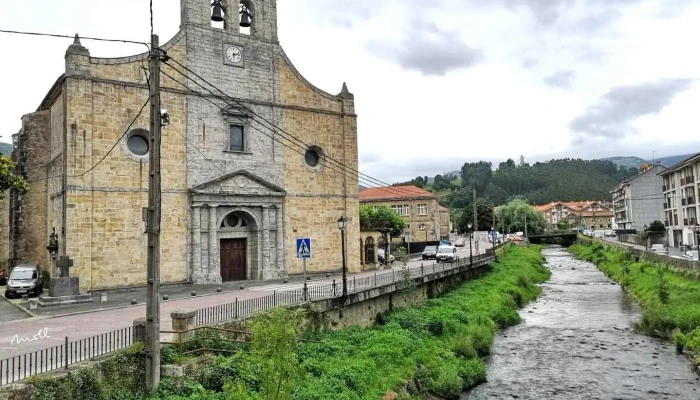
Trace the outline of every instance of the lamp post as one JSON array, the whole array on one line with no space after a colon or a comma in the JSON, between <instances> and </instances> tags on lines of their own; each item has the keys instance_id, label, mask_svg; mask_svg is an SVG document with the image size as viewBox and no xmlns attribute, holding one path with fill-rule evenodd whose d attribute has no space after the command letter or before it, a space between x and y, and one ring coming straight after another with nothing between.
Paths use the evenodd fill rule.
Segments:
<instances>
[{"instance_id":1,"label":"lamp post","mask_svg":"<svg viewBox=\"0 0 700 400\"><path fill-rule=\"evenodd\" d=\"M645 251L649 250L648 249L648 241L647 232L648 226L645 224L643 227L644 233L645 247Z\"/></svg>"},{"instance_id":2,"label":"lamp post","mask_svg":"<svg viewBox=\"0 0 700 400\"><path fill-rule=\"evenodd\" d=\"M470 266L471 266L473 262L472 249L472 224L470 223L468 223L469 236L470 246L469 245L470 252Z\"/></svg>"},{"instance_id":3,"label":"lamp post","mask_svg":"<svg viewBox=\"0 0 700 400\"><path fill-rule=\"evenodd\" d=\"M341 233L341 239L342 261L342 293L343 297L347 296L347 282L346 269L345 246L345 237L344 232L346 227L347 221L343 215L337 220L338 227Z\"/></svg>"}]
</instances>

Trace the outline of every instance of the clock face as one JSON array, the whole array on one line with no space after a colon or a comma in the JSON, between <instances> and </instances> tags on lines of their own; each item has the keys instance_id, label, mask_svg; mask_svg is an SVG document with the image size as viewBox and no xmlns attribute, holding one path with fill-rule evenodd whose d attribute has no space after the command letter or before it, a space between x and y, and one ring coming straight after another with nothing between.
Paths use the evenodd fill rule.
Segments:
<instances>
[{"instance_id":1,"label":"clock face","mask_svg":"<svg viewBox=\"0 0 700 400\"><path fill-rule=\"evenodd\" d=\"M242 59L242 54L240 49L234 46L230 46L226 51L226 56L229 61L235 63L239 63Z\"/></svg>"}]
</instances>

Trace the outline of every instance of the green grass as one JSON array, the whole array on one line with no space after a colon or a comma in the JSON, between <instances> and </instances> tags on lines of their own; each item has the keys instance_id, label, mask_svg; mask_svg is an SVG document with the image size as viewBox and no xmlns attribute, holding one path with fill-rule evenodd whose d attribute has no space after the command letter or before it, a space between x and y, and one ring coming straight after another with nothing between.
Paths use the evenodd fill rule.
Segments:
<instances>
[{"instance_id":1,"label":"green grass","mask_svg":"<svg viewBox=\"0 0 700 400\"><path fill-rule=\"evenodd\" d=\"M644 310L641 319L636 325L638 331L646 334L670 338L676 336L677 343L686 340L685 348L700 353L700 282L672 270L662 264L644 260L636 262L628 253L612 248L607 248L601 244L595 242L587 246L579 244L573 245L569 249L577 258L592 262L609 277L620 283L623 288L635 296Z\"/></svg>"},{"instance_id":2,"label":"green grass","mask_svg":"<svg viewBox=\"0 0 700 400\"><path fill-rule=\"evenodd\" d=\"M520 318L516 309L540 295L540 288L534 284L548 279L549 273L542 265L543 259L537 246L513 248L501 257L488 274L464 284L441 297L429 300L417 307L398 310L382 318L383 325L368 329L357 327L317 334L314 338L319 343L302 343L298 349L299 366L305 373L295 382L292 400L346 399L380 399L389 389L399 393L402 398L432 398L457 399L463 391L485 380L486 371L479 357L489 354L496 329L520 323ZM196 382L190 382L187 390L178 394L169 390L170 395L162 397L171 400L188 398L217 399L235 398L230 385L222 388L220 378L214 387L199 387ZM255 373L230 372L212 372L218 376L228 373L232 375L246 376L245 391L251 399L261 398L256 391ZM255 366L240 366L236 369L251 371ZM222 357L212 361L221 364L226 358ZM177 397L185 394L198 397ZM239 362L245 362L245 357L239 357Z\"/></svg>"}]
</instances>

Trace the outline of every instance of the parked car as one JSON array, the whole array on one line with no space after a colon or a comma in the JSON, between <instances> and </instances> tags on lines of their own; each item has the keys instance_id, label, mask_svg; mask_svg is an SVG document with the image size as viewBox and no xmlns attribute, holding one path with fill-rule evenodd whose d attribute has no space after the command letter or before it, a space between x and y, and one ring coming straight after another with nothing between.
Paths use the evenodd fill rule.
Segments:
<instances>
[{"instance_id":1,"label":"parked car","mask_svg":"<svg viewBox=\"0 0 700 400\"><path fill-rule=\"evenodd\" d=\"M455 247L465 247L465 240L463 239L459 239L455 241L454 246Z\"/></svg>"},{"instance_id":2,"label":"parked car","mask_svg":"<svg viewBox=\"0 0 700 400\"><path fill-rule=\"evenodd\" d=\"M30 296L37 296L43 292L43 280L39 264L35 263L30 263L28 264L21 264L14 267L11 272L8 280L5 292L5 297L9 298L26 294Z\"/></svg>"},{"instance_id":3,"label":"parked car","mask_svg":"<svg viewBox=\"0 0 700 400\"><path fill-rule=\"evenodd\" d=\"M649 250L650 251L654 253L664 255L668 255L669 252L667 248L662 244L652 244Z\"/></svg>"},{"instance_id":4,"label":"parked car","mask_svg":"<svg viewBox=\"0 0 700 400\"><path fill-rule=\"evenodd\" d=\"M378 249L377 253L378 255L378 261L383 264L385 260L385 250L383 249ZM395 261L395 257L391 254L389 256L389 263L393 263Z\"/></svg>"},{"instance_id":5,"label":"parked car","mask_svg":"<svg viewBox=\"0 0 700 400\"><path fill-rule=\"evenodd\" d=\"M422 253L422 259L424 260L431 259L435 259L436 257L437 250L437 246L426 246L423 252Z\"/></svg>"},{"instance_id":6,"label":"parked car","mask_svg":"<svg viewBox=\"0 0 700 400\"><path fill-rule=\"evenodd\" d=\"M455 260L457 251L455 247L451 246L440 246L437 251L436 260L438 262L451 262Z\"/></svg>"},{"instance_id":7,"label":"parked car","mask_svg":"<svg viewBox=\"0 0 700 400\"><path fill-rule=\"evenodd\" d=\"M698 250L688 250L690 251L686 251L683 255L683 258L688 260L695 261L700 261L700 255Z\"/></svg>"}]
</instances>

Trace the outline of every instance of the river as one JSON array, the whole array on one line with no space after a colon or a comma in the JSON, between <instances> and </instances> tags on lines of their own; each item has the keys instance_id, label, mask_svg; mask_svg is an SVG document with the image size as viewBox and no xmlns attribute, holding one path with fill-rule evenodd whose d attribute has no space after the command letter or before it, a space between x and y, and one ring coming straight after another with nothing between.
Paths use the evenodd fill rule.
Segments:
<instances>
[{"instance_id":1,"label":"river","mask_svg":"<svg viewBox=\"0 0 700 400\"><path fill-rule=\"evenodd\" d=\"M590 263L577 260L563 248L544 248L543 253L553 276L543 285L543 292L540 298L520 311L523 322L497 334L492 353L487 362L488 381L463 395L461 399L587 399L653 399L700 400L700 382L686 357L676 354L673 344L634 333L633 324L642 311L633 298Z\"/></svg>"}]
</instances>

